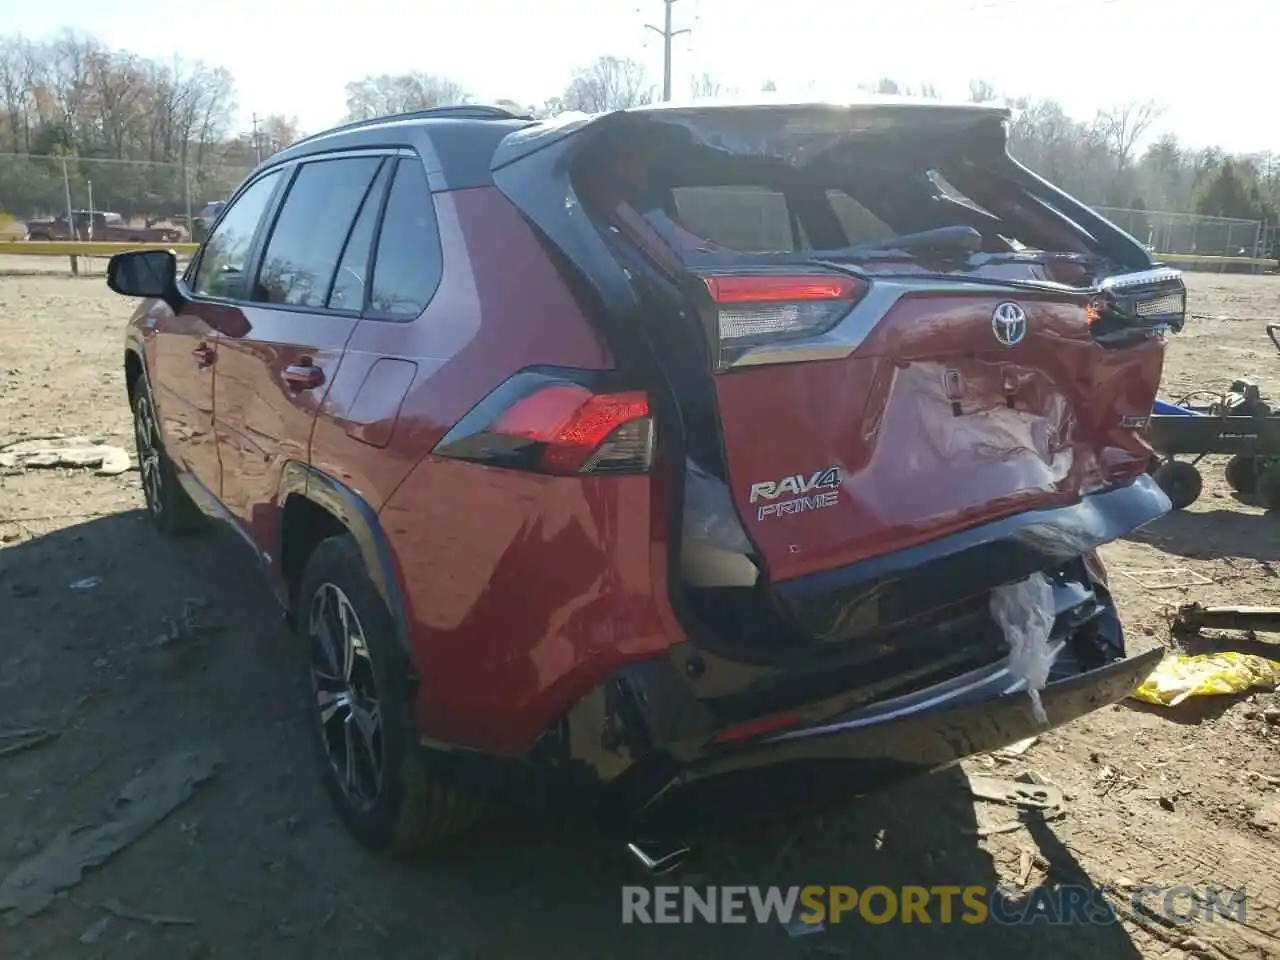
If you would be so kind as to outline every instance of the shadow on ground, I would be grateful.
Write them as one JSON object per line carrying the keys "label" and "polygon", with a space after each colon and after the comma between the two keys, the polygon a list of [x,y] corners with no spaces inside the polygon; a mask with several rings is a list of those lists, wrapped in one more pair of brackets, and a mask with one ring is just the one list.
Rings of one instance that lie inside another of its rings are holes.
{"label": "shadow on ground", "polygon": [[[0,649],[0,685],[13,725],[42,724],[62,732],[51,744],[0,760],[0,872],[6,872],[66,826],[99,818],[105,801],[139,769],[163,753],[196,742],[217,742],[228,756],[226,766],[179,811],[98,870],[47,912],[6,931],[6,957],[85,955],[78,940],[98,917],[92,906],[113,898],[137,910],[191,918],[186,926],[113,923],[97,941],[103,957],[441,958],[448,957],[1005,957],[1128,958],[1140,955],[1120,925],[944,924],[934,907],[928,924],[870,923],[855,914],[825,933],[792,939],[779,924],[622,926],[622,886],[643,881],[617,842],[581,822],[505,808],[484,822],[477,833],[429,858],[397,863],[368,855],[347,837],[328,810],[299,717],[299,661],[273,602],[241,544],[228,531],[188,541],[164,541],[137,511],[112,515],[11,544],[0,552],[0,586],[6,641]],[[886,792],[761,824],[725,819],[699,838],[683,874],[657,882],[714,885],[982,886],[993,890],[1001,878],[980,842],[964,775],[954,770],[899,785]],[[1087,876],[1047,825],[1033,835],[1054,882],[1089,884]],[[208,629],[190,643],[160,648],[154,642],[192,601],[201,606]],[[90,589],[70,587],[89,576],[102,579]]]}
{"label": "shadow on ground", "polygon": [[1280,511],[1272,511],[1260,516],[1228,509],[1215,509],[1204,511],[1172,511],[1150,522],[1123,539],[1148,544],[1167,554],[1194,559],[1210,559],[1227,556],[1251,559],[1268,564],[1277,562],[1280,557]]}

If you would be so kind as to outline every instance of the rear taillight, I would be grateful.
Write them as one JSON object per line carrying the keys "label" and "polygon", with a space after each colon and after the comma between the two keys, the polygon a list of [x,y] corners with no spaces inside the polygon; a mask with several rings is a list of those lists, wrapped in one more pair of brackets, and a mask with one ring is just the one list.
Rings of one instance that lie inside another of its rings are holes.
{"label": "rear taillight", "polygon": [[495,466],[558,475],[647,473],[652,463],[654,440],[653,422],[647,394],[639,390],[603,391],[560,375],[540,372],[522,372],[499,387],[449,431],[433,451],[436,455]]}
{"label": "rear taillight", "polygon": [[1104,344],[1122,344],[1159,332],[1180,332],[1186,320],[1186,288],[1181,272],[1170,268],[1154,268],[1134,273],[1116,275],[1105,279],[1099,284],[1098,291],[1086,308],[1086,316],[1096,340]]}
{"label": "rear taillight", "polygon": [[711,300],[714,313],[713,345],[718,369],[729,368],[747,350],[755,346],[814,336],[830,329],[866,294],[867,284],[852,276],[828,273],[775,273],[737,274],[708,274],[701,277]]}

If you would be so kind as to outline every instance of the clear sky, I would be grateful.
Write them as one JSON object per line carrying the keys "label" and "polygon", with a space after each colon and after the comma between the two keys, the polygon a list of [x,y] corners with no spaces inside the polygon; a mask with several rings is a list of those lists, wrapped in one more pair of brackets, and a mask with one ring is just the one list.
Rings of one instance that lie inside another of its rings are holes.
{"label": "clear sky", "polygon": [[[1276,54],[1274,2],[1257,0],[822,0],[678,0],[673,7],[674,26],[693,30],[674,43],[676,96],[688,91],[690,74],[705,72],[749,92],[771,77],[783,94],[834,99],[856,95],[857,86],[887,75],[910,85],[931,81],[945,97],[963,97],[970,77],[984,77],[1005,93],[1055,97],[1078,118],[1127,99],[1156,99],[1164,108],[1157,132],[1172,131],[1189,144],[1247,151],[1280,149],[1280,112],[1273,107]],[[661,40],[643,24],[661,24],[662,0],[231,0],[186,4],[171,0],[0,0],[0,32],[42,39],[67,26],[96,34],[109,44],[153,57],[197,59],[227,67],[237,77],[238,123],[247,129],[251,113],[297,115],[304,130],[314,132],[341,119],[344,83],[370,73],[420,70],[452,77],[480,98],[538,102],[562,90],[573,68],[605,53],[639,58],[661,79]]]}

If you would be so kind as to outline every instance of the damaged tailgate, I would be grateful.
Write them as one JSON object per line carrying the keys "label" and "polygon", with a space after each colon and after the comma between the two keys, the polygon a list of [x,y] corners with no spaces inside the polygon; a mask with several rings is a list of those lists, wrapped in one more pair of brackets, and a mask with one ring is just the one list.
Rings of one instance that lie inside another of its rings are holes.
{"label": "damaged tailgate", "polygon": [[[1150,411],[1163,363],[1163,333],[1182,325],[1186,295],[1179,273],[1158,267],[1139,242],[1012,160],[1005,150],[1006,111],[995,107],[873,102],[854,106],[798,105],[655,107],[533,126],[507,137],[494,158],[495,181],[556,246],[602,305],[623,357],[648,346],[677,393],[689,457],[701,474],[720,482],[729,519],[742,528],[741,552],[773,585],[829,573],[1023,513],[1059,509],[1142,476],[1150,452],[1136,432]],[[994,587],[977,575],[971,590]]]}

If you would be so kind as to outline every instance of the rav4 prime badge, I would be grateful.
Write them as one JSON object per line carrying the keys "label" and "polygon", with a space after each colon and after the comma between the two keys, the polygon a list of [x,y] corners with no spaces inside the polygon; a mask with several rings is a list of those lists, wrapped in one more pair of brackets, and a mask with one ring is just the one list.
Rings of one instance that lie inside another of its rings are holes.
{"label": "rav4 prime badge", "polygon": [[751,484],[749,502],[757,507],[757,519],[761,520],[834,506],[838,504],[839,488],[841,475],[839,467],[830,467],[815,472],[807,478],[803,475],[790,475],[778,481],[768,481]]}

